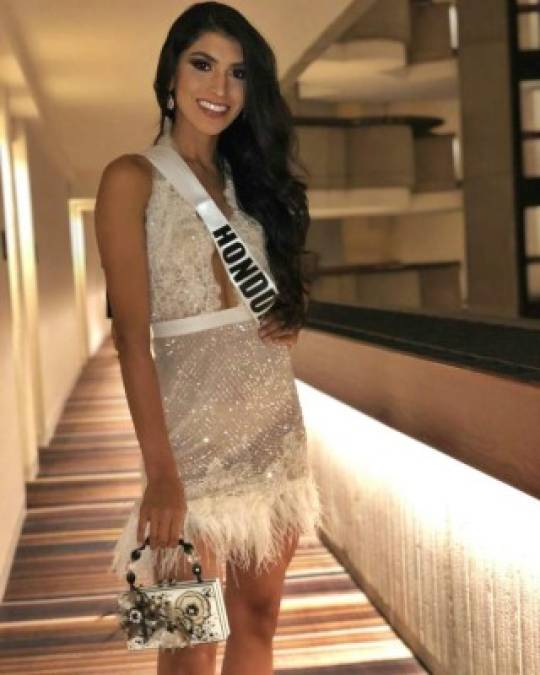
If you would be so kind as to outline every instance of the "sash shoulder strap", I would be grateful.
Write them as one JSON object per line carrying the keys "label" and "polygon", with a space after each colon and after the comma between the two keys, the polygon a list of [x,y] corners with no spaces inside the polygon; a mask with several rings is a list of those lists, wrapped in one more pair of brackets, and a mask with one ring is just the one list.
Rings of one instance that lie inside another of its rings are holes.
{"label": "sash shoulder strap", "polygon": [[173,186],[194,208],[199,218],[204,222],[210,233],[229,277],[242,296],[255,321],[260,322],[262,315],[268,311],[275,301],[277,294],[277,289],[273,280],[258,264],[245,243],[230,223],[179,153],[168,145],[154,145],[142,153]]}

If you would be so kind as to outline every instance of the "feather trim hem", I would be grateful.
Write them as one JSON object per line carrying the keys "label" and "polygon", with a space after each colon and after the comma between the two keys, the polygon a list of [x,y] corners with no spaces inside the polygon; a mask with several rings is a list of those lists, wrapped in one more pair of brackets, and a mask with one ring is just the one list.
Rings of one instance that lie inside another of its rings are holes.
{"label": "feather trim hem", "polygon": [[[213,496],[188,500],[183,530],[183,538],[190,543],[196,537],[215,553],[222,572],[226,562],[230,560],[239,568],[244,570],[254,562],[256,575],[265,570],[278,558],[284,537],[294,532],[317,536],[317,529],[321,521],[321,501],[317,486],[312,476],[308,475],[300,479],[288,481],[280,491],[263,492],[259,490],[238,495]],[[180,557],[184,555],[181,547],[151,550],[147,545],[133,568],[139,582],[153,584],[170,577]],[[135,502],[122,532],[114,547],[113,558],[109,571],[124,579],[128,569],[131,551],[139,546],[136,537],[141,497]]]}

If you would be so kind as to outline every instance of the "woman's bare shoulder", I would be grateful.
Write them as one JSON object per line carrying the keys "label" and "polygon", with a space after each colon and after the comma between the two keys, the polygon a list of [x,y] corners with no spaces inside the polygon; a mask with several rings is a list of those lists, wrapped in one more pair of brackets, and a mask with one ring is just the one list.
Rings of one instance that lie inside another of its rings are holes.
{"label": "woman's bare shoulder", "polygon": [[106,187],[110,188],[114,191],[118,190],[125,191],[135,194],[146,200],[151,192],[153,175],[151,162],[142,155],[134,154],[123,154],[110,161],[105,167],[102,174],[101,183],[101,188]]}

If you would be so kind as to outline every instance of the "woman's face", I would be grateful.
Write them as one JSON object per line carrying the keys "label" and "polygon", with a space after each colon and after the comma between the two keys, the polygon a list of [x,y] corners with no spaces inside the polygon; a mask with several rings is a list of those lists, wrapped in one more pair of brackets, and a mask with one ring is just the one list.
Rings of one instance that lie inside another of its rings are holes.
{"label": "woman's face", "polygon": [[[245,95],[245,66],[243,62],[243,51],[239,41],[215,32],[205,32],[195,42],[180,55],[176,72],[177,80],[170,83],[170,89],[175,89],[175,97],[177,108],[177,123],[179,114],[201,131],[210,135],[218,134],[232,123],[244,107]],[[208,110],[208,104],[218,105],[219,110]]]}

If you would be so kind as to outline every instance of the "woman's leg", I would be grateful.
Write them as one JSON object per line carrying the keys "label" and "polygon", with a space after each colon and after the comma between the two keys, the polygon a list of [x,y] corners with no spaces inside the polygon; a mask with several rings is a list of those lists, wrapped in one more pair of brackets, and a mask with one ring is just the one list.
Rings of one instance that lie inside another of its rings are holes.
{"label": "woman's leg", "polygon": [[[166,650],[161,648],[158,650],[157,675],[215,675],[216,665],[217,643],[205,643],[172,650]],[[194,538],[193,543],[202,567],[203,578],[219,577],[219,571],[214,554],[198,540]],[[181,559],[174,575],[177,580],[191,580],[195,578],[191,570],[191,565],[182,554]]]}
{"label": "woman's leg", "polygon": [[246,572],[235,567],[233,575],[232,565],[228,561],[225,591],[225,601],[231,631],[226,644],[221,675],[272,675],[273,671],[272,643],[276,628],[282,595],[285,573],[299,541],[296,533],[284,540],[280,558],[265,572],[255,575],[252,565]]}

